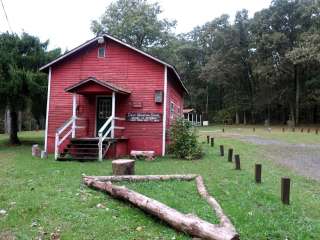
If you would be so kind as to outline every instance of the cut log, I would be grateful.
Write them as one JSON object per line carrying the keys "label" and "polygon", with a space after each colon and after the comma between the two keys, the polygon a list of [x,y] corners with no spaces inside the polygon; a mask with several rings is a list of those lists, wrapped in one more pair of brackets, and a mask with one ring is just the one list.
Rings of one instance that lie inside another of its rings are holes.
{"label": "cut log", "polygon": [[106,192],[112,196],[127,201],[140,208],[146,212],[157,217],[167,223],[173,227],[178,230],[203,239],[214,240],[238,240],[239,238],[238,234],[232,229],[222,226],[218,226],[207,222],[201,219],[196,216],[189,214],[184,214],[160,202],[153,199],[147,197],[141,194],[131,190],[125,187],[115,186],[110,182],[106,182],[96,181],[92,179],[88,178],[84,178],[84,183],[90,187]]}
{"label": "cut log", "polygon": [[130,153],[131,156],[137,159],[141,158],[141,157],[146,159],[147,160],[154,160],[155,152],[156,151],[140,151],[132,150]]}
{"label": "cut log", "polygon": [[134,160],[126,159],[118,159],[120,160],[116,160],[112,161],[113,176],[114,175],[134,175],[134,168],[135,162]]}
{"label": "cut log", "polygon": [[106,182],[109,181],[113,182],[128,181],[137,181],[135,182],[142,181],[161,181],[176,180],[191,181],[195,179],[198,175],[190,174],[188,175],[133,175],[113,176],[87,176],[84,178],[92,179],[98,181]]}
{"label": "cut log", "polygon": [[219,203],[211,196],[209,194],[206,189],[202,176],[198,176],[196,179],[196,183],[198,191],[198,192],[208,203],[214,210],[220,222],[220,226],[226,227],[236,234],[236,232],[235,228],[228,217],[224,214],[222,209]]}

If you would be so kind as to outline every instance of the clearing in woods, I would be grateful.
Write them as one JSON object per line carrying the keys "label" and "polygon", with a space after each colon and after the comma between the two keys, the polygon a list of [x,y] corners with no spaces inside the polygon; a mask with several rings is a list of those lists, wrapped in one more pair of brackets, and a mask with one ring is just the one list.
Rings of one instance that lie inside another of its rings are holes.
{"label": "clearing in woods", "polygon": [[281,127],[269,128],[264,128],[262,127],[253,129],[253,127],[240,128],[234,127],[225,128],[224,134],[220,128],[204,128],[200,130],[201,135],[212,134],[220,138],[233,138],[259,147],[265,159],[271,160],[275,163],[289,168],[293,170],[297,173],[306,177],[320,181],[320,135],[315,134],[315,127],[308,132],[306,127],[302,133],[300,129],[296,129],[293,133],[292,129],[286,129],[284,133]]}
{"label": "clearing in woods", "polygon": [[[152,162],[137,161],[135,166],[136,174],[142,175],[161,174],[199,174],[203,176],[209,192],[213,196],[219,201],[226,215],[230,217],[242,239],[250,240],[263,239],[273,240],[284,239],[320,239],[320,182],[305,177],[271,158],[271,153],[276,156],[273,149],[267,150],[274,145],[255,144],[259,141],[279,141],[278,148],[283,144],[305,144],[309,146],[319,144],[319,137],[314,134],[288,133],[284,134],[274,131],[270,134],[262,129],[257,129],[254,135],[250,129],[235,129],[234,134],[228,128],[223,136],[220,132],[221,128],[200,128],[202,145],[206,154],[201,161],[184,161],[170,157],[159,158]],[[191,239],[190,236],[177,232],[160,221],[132,206],[84,186],[82,182],[82,174],[91,175],[112,175],[111,161],[97,162],[55,162],[52,155],[46,160],[31,157],[31,144],[42,143],[43,132],[24,132],[19,134],[24,145],[15,147],[7,145],[7,135],[0,135],[0,210],[5,210],[0,215],[0,239],[50,239],[50,235],[58,236],[62,239],[103,239],[126,240],[130,239],[171,240]],[[214,223],[217,221],[210,207],[198,195],[194,182],[168,181],[170,182],[120,183],[141,193],[158,200],[184,213],[192,213],[207,221]],[[280,178],[288,175],[292,181],[291,205],[285,207],[280,200]],[[236,171],[234,164],[227,161],[227,156],[219,157],[219,144],[224,144],[226,150],[231,147],[241,158],[241,171]],[[262,163],[262,184],[255,184],[253,172],[255,163]],[[215,132],[215,147],[211,147],[206,143],[206,135],[203,131]],[[258,136],[253,138],[247,136]]]}

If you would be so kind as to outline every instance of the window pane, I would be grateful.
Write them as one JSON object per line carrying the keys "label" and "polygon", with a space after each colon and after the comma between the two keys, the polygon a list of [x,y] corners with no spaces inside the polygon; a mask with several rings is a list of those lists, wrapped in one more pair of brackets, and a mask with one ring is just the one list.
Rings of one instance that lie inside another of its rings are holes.
{"label": "window pane", "polygon": [[98,56],[101,57],[105,57],[105,48],[103,47],[99,47],[98,52]]}

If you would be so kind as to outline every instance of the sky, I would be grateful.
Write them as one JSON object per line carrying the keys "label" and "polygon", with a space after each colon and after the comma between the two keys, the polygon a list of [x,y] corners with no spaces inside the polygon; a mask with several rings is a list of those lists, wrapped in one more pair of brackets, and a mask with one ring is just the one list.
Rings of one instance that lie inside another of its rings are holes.
{"label": "sky", "polygon": [[[113,0],[2,0],[9,19],[12,30],[17,33],[26,32],[39,37],[43,41],[50,39],[49,49],[60,47],[63,51],[67,49],[71,49],[95,36],[90,30],[91,21],[97,19],[104,13],[105,9]],[[158,2],[163,10],[161,17],[173,20],[174,19],[178,21],[176,32],[179,33],[191,31],[195,26],[201,25],[225,13],[230,15],[232,20],[237,10],[248,9],[251,17],[257,11],[266,8],[270,5],[271,0],[148,0],[151,2]],[[9,30],[9,28],[2,8],[0,8],[0,33]]]}

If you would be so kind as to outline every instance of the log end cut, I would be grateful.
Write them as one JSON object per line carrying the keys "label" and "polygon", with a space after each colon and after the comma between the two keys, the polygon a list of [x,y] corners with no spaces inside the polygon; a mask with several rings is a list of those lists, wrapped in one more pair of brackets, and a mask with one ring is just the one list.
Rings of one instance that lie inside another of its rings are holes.
{"label": "log end cut", "polygon": [[116,160],[112,161],[113,176],[114,175],[134,175],[134,169],[135,161],[130,159],[118,159],[120,160]]}

